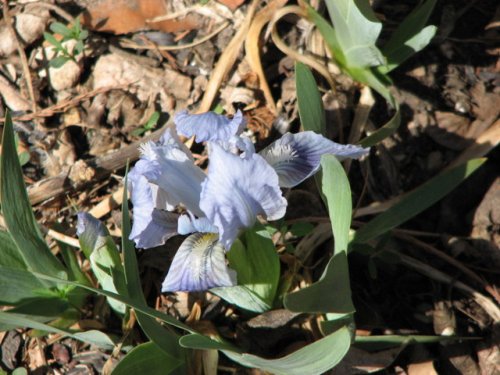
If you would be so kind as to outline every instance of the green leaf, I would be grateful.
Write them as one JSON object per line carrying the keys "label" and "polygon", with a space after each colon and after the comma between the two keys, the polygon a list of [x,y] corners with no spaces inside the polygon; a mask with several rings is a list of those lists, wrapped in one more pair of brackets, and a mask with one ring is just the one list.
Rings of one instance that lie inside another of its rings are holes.
{"label": "green leaf", "polygon": [[67,268],[69,279],[78,281],[82,283],[90,285],[90,281],[82,270],[79,264],[74,250],[70,248],[67,244],[61,242],[57,242],[60,250],[60,253],[64,261],[64,263]]}
{"label": "green leaf", "polygon": [[359,142],[361,146],[366,147],[371,147],[379,143],[379,142],[395,133],[399,126],[401,122],[401,118],[400,109],[398,104],[394,102],[396,106],[396,111],[392,118],[385,124],[370,135],[365,138]]}
{"label": "green leaf", "polygon": [[13,371],[11,375],[28,375],[28,371],[23,367],[19,367],[17,368]]}
{"label": "green leaf", "polygon": [[34,272],[33,275],[39,279],[47,280],[52,282],[79,287],[97,294],[112,298],[133,308],[137,311],[141,312],[153,318],[155,318],[165,323],[192,333],[196,333],[193,329],[169,315],[160,312],[148,306],[138,304],[131,298],[126,295],[122,295],[102,289],[97,289],[81,283],[69,280],[61,279],[46,274]]}
{"label": "green leaf", "polygon": [[86,39],[87,38],[89,34],[87,30],[82,29],[80,33],[79,34],[78,39],[82,40],[82,41]]}
{"label": "green leaf", "polygon": [[42,289],[49,283],[43,283],[28,270],[12,268],[3,266],[0,266],[0,305],[14,305],[26,299],[39,297],[39,293],[36,291]]}
{"label": "green leaf", "polygon": [[[120,256],[115,244],[106,227],[98,220],[89,216],[85,223],[83,232],[79,236],[79,241],[83,252],[89,260],[93,272],[103,289],[108,291],[115,292],[122,294],[126,293],[126,284],[124,272]],[[126,309],[125,305],[112,299],[107,299],[111,307],[118,313],[123,315]]]}
{"label": "green leaf", "polygon": [[60,68],[70,60],[72,60],[68,57],[64,56],[58,56],[49,61],[49,65],[54,68],[58,69]]}
{"label": "green leaf", "polygon": [[74,48],[74,54],[75,56],[80,54],[82,53],[84,49],[84,45],[83,41],[79,40],[78,40],[75,45]]}
{"label": "green leaf", "polygon": [[[238,282],[238,287],[213,288],[214,292],[223,298],[226,297],[231,299],[230,303],[238,304],[241,307],[248,309],[253,305],[252,311],[258,311],[254,308],[264,308],[266,305],[268,310],[273,304],[279,282],[280,270],[279,258],[273,243],[269,234],[265,227],[258,222],[254,227],[245,231],[243,236],[244,244],[240,241],[236,241],[227,255],[230,267],[237,272]],[[231,288],[235,288],[232,292]]]}
{"label": "green leaf", "polygon": [[299,62],[295,63],[295,73],[297,98],[300,120],[304,130],[310,130],[320,134],[326,134],[325,114],[320,93],[313,75],[310,69],[305,65]]}
{"label": "green leaf", "polygon": [[150,117],[144,126],[144,129],[149,130],[150,130],[154,129],[157,124],[160,117],[160,113],[156,111],[150,116]]}
{"label": "green leaf", "polygon": [[[35,298],[26,299],[13,308],[8,310],[9,314],[15,313],[14,314],[40,322],[44,323],[58,318],[68,309],[69,305],[67,300],[55,297],[37,297]],[[6,325],[0,323],[0,331],[5,331],[21,327],[17,325]]]}
{"label": "green leaf", "polygon": [[30,160],[30,156],[29,152],[25,151],[18,154],[20,165],[23,166],[27,164]]}
{"label": "green leaf", "polygon": [[189,334],[181,337],[179,341],[180,345],[186,348],[196,349],[211,350],[228,350],[234,352],[240,352],[240,350],[229,343],[222,340],[218,341],[202,335],[198,334]]}
{"label": "green leaf", "polygon": [[66,37],[70,37],[72,33],[71,34],[71,30],[66,26],[59,22],[53,22],[49,27],[52,32],[56,34],[60,34],[62,36]]}
{"label": "green leaf", "polygon": [[354,345],[365,350],[377,351],[409,344],[423,344],[442,343],[467,340],[478,340],[482,338],[476,337],[448,336],[415,335],[380,335],[376,336],[355,336]]}
{"label": "green leaf", "polygon": [[8,232],[2,231],[0,229],[0,266],[3,266],[9,268],[24,269],[22,270],[28,269],[26,265],[19,250],[14,242]]}
{"label": "green leaf", "polygon": [[112,372],[112,375],[147,374],[150,375],[163,375],[170,374],[184,365],[184,361],[179,361],[175,356],[169,355],[162,350],[153,342],[147,342],[134,347],[117,365]]}
{"label": "green leaf", "polygon": [[342,48],[339,42],[336,34],[336,30],[323,18],[314,8],[307,4],[307,17],[313,22],[320,32],[324,39],[332,54],[335,61],[342,69],[346,69],[346,59],[343,52]]}
{"label": "green leaf", "polygon": [[384,212],[380,214],[356,231],[353,241],[357,243],[361,243],[366,242],[379,236],[400,225],[423,211],[444,197],[468,177],[484,163],[486,159],[473,159],[464,164],[442,173],[428,181],[419,187],[403,196],[400,201]]}
{"label": "green leaf", "polygon": [[284,303],[289,310],[300,312],[326,312],[349,313],[354,312],[351,296],[347,255],[352,208],[351,191],[347,177],[339,161],[332,155],[323,155],[321,162],[323,177],[323,193],[326,198],[335,241],[334,250],[334,255],[330,260],[319,280],[310,286],[285,296]]}
{"label": "green leaf", "polygon": [[328,209],[335,241],[334,250],[334,254],[338,254],[341,252],[347,252],[352,211],[352,203],[350,185],[344,170],[342,166],[334,155],[324,155],[321,159],[321,163],[323,175],[323,179],[322,190],[327,199],[328,205]]}
{"label": "green leaf", "polygon": [[237,285],[232,287],[222,287],[214,288],[210,289],[210,291],[226,301],[239,307],[246,310],[255,312],[260,313],[267,311],[271,309],[270,305],[264,301],[257,295],[248,288],[244,286]]}
{"label": "green leaf", "polygon": [[56,50],[62,51],[64,48],[61,42],[54,37],[55,36],[49,33],[45,32],[43,34],[45,40],[56,48]]}
{"label": "green leaf", "polygon": [[413,10],[403,21],[394,32],[391,37],[382,49],[384,53],[387,57],[393,55],[398,55],[398,51],[407,44],[407,42],[423,31],[426,23],[436,4],[436,0],[426,0],[418,7]]}
{"label": "green leaf", "polygon": [[344,252],[342,252],[333,256],[328,263],[321,278],[316,282],[308,287],[286,295],[284,299],[284,305],[288,310],[297,312],[318,313],[332,312],[348,314],[346,313],[353,313],[355,309],[352,303],[349,279],[349,274],[347,256]]}
{"label": "green leaf", "polygon": [[52,333],[57,333],[62,335],[71,337],[77,340],[87,342],[102,348],[109,349],[113,348],[114,344],[112,340],[105,334],[99,331],[73,332],[67,331],[57,328],[51,326],[17,314],[0,311],[0,323],[20,327],[27,327]]}
{"label": "green leaf", "polygon": [[277,359],[266,359],[248,353],[241,354],[226,350],[222,350],[225,355],[234,361],[244,366],[256,368],[279,375],[287,375],[320,374],[329,370],[339,363],[349,350],[351,339],[349,331],[345,326],[334,333],[323,338],[296,351],[284,357]]}
{"label": "green leaf", "polygon": [[335,31],[336,38],[346,60],[347,67],[365,67],[376,66],[385,64],[385,58],[376,46],[376,42],[382,29],[382,25],[371,8],[368,0],[325,0]]}
{"label": "green leaf", "polygon": [[[124,181],[124,188],[122,204],[122,245],[124,261],[124,267],[127,291],[127,295],[138,305],[147,306],[146,300],[143,293],[138,267],[134,244],[129,240],[129,236],[131,228],[128,206],[128,165]],[[168,331],[155,319],[139,311],[136,311],[136,316],[141,327],[148,338],[152,341],[167,355],[172,356],[180,361],[185,361],[186,354],[179,345],[179,336],[175,333],[169,330]]]}
{"label": "green leaf", "polygon": [[2,147],[0,193],[3,214],[5,219],[6,226],[24,261],[28,268],[33,271],[44,272],[54,275],[59,275],[65,279],[66,275],[64,267],[51,252],[44,240],[34,217],[25,187],[22,172],[15,145],[14,132],[10,114],[7,112],[4,125]]}
{"label": "green leaf", "polygon": [[410,39],[400,48],[391,53],[387,55],[387,65],[378,67],[381,73],[387,73],[394,69],[400,65],[406,60],[414,54],[418,52],[427,46],[435,35],[437,31],[437,27],[430,25],[421,30],[421,31]]}

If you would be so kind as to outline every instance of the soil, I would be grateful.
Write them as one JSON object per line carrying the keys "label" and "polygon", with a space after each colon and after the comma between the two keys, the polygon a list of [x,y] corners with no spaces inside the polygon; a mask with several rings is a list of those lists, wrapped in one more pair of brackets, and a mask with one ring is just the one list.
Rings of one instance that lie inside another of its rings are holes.
{"label": "soil", "polygon": [[[375,202],[388,201],[419,186],[448,167],[475,157],[489,158],[480,169],[446,197],[400,227],[385,243],[376,256],[355,252],[349,257],[357,335],[386,334],[457,335],[474,339],[447,344],[415,344],[373,352],[354,347],[332,374],[347,374],[375,370],[393,374],[500,374],[499,323],[474,297],[463,293],[455,282],[460,282],[499,305],[498,285],[500,269],[500,152],[498,148],[500,116],[500,7],[496,1],[439,0],[429,22],[439,27],[432,44],[393,71],[394,93],[402,108],[402,123],[398,131],[373,149],[368,159],[352,164],[349,173],[355,207],[366,213],[355,218],[356,227],[373,217],[366,208]],[[151,9],[126,8],[137,0],[121,1],[122,19],[133,18],[134,22],[124,24],[110,17],[104,24],[94,22],[109,1],[60,0],[51,7],[31,8],[21,2],[8,10],[12,17],[34,13],[40,25],[20,42],[31,73],[27,82],[18,50],[0,40],[0,113],[6,106],[12,110],[20,140],[19,152],[29,152],[29,161],[22,167],[39,224],[49,229],[58,223],[60,232],[69,238],[75,237],[76,208],[92,212],[106,223],[112,234],[120,234],[119,192],[126,161],[138,157],[137,146],[145,137],[157,137],[160,126],[169,122],[176,110],[202,108],[212,80],[211,76],[234,34],[242,25],[251,5],[248,1],[209,2],[209,16],[197,12],[148,30],[147,19],[191,5],[178,2],[151,1]],[[255,354],[271,357],[283,356],[319,337],[318,321],[313,317],[280,309],[256,316],[228,305],[209,293],[160,295],[160,285],[182,238],[174,238],[158,249],[138,252],[144,290],[150,305],[200,326],[216,327],[221,335]],[[275,47],[270,39],[261,39],[260,53],[265,75],[278,110],[274,111],[261,88],[258,76],[245,61],[248,51],[241,49],[220,83],[220,92],[208,107],[219,107],[232,114],[238,107],[244,111],[258,148],[270,143],[284,129],[299,130],[292,60]],[[34,374],[86,374],[107,373],[123,354],[104,352],[69,339],[53,341],[50,337],[31,337],[25,329],[0,332],[0,367],[7,372],[22,366]],[[64,22],[84,12],[89,30],[85,54],[56,71],[48,67],[46,55],[51,49],[41,34],[52,21]],[[317,76],[325,104],[329,136],[345,144],[359,96],[359,86],[340,76],[337,97],[326,91],[327,83]],[[326,219],[326,213],[312,178],[288,193],[290,208],[286,220]],[[118,320],[100,298],[90,301],[85,323],[120,335]],[[390,33],[418,2],[411,0],[397,3],[381,0],[373,5]],[[316,281],[331,255],[332,239],[327,233],[313,251],[300,277]],[[296,49],[308,48],[295,18],[280,23],[280,35]],[[383,99],[376,94],[368,126],[381,126],[391,115]],[[189,44],[209,34],[228,18],[234,22],[200,45],[172,51],[153,48],[163,44]],[[221,355],[219,367],[220,374],[255,374],[260,372],[242,368]],[[409,266],[392,251],[431,267],[428,271]],[[142,128],[155,110],[161,113],[157,128]],[[205,165],[206,149],[195,145],[192,149],[200,165]],[[286,252],[280,257],[285,270],[294,262]],[[135,344],[145,340],[138,331],[129,338]],[[145,45],[154,46],[148,51],[139,48]],[[319,229],[323,223],[312,222]]]}

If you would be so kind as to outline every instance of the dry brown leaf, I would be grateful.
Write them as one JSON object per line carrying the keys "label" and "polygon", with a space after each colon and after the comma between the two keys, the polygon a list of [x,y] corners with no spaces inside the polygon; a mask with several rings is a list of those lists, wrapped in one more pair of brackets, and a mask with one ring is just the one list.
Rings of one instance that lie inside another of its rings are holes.
{"label": "dry brown leaf", "polygon": [[150,67],[145,67],[135,60],[125,58],[117,54],[112,53],[99,58],[94,69],[94,89],[102,88],[106,86],[131,85],[128,90],[135,94],[141,102],[148,102],[151,96],[155,97],[159,95],[159,103],[162,110],[166,112],[172,110],[171,95],[181,100],[188,100],[190,95],[191,87],[191,79],[173,70],[166,68],[163,69]]}
{"label": "dry brown leaf", "polygon": [[288,0],[274,0],[257,13],[248,31],[245,41],[246,58],[251,68],[258,76],[261,90],[262,90],[267,103],[266,103],[275,114],[277,109],[263,70],[260,58],[260,35],[264,26],[272,19],[277,9],[281,8],[286,4]]}
{"label": "dry brown leaf", "polygon": [[164,20],[156,22],[149,22],[151,19],[165,15],[168,11],[164,0],[102,0],[93,2],[85,11],[82,16],[82,24],[86,27],[96,31],[109,32],[116,34],[125,34],[147,29],[159,30],[166,32],[173,32],[191,30],[199,26],[193,17],[188,16],[180,20]]}

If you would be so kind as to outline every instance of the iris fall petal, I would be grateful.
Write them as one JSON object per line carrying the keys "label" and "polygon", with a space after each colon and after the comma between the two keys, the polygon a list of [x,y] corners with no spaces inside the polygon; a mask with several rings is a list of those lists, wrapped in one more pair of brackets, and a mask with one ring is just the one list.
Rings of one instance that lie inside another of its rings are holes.
{"label": "iris fall petal", "polygon": [[217,241],[218,237],[216,234],[195,233],[186,238],[177,252],[173,260],[168,273],[162,285],[162,292],[187,291],[203,291],[215,287],[236,285],[236,273],[227,267],[225,257],[225,252],[223,246]]}
{"label": "iris fall petal", "polygon": [[321,156],[325,154],[333,154],[341,161],[348,158],[353,158],[355,159],[368,154],[370,149],[355,145],[341,145],[311,131],[307,131],[296,134],[287,133],[267,147],[258,153],[274,168],[279,177],[279,185],[282,187],[294,187],[316,172],[320,166]]}

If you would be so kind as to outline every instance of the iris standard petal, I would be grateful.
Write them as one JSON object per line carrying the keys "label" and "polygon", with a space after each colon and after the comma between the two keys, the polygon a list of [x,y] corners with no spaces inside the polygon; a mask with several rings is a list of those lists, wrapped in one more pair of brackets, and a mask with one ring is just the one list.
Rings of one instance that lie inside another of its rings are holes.
{"label": "iris standard petal", "polygon": [[229,140],[225,141],[219,141],[215,142],[225,150],[236,155],[240,155],[240,154],[244,157],[246,157],[254,153],[255,153],[255,147],[253,143],[249,137],[243,134],[238,136],[232,136]]}
{"label": "iris standard petal", "polygon": [[189,215],[184,214],[179,217],[178,221],[177,232],[182,235],[198,232],[205,233],[218,233],[218,230],[206,217],[196,218],[191,214]]}
{"label": "iris standard petal", "polygon": [[279,183],[281,187],[293,187],[306,179],[316,172],[320,166],[321,156],[325,154],[333,154],[341,161],[348,158],[359,158],[369,153],[369,148],[365,148],[355,145],[341,145],[311,131],[307,131],[296,134],[287,133],[267,147],[258,153],[274,168],[279,177]]}
{"label": "iris standard petal", "polygon": [[140,174],[141,168],[144,161],[139,161],[133,169],[129,172],[128,177],[129,187],[131,194],[131,200],[133,204],[133,209],[134,219],[129,239],[134,241],[138,248],[149,248],[159,246],[163,244],[171,237],[177,234],[177,214],[156,209],[155,194],[153,187],[144,176]]}
{"label": "iris standard petal", "polygon": [[174,120],[179,134],[188,137],[195,136],[195,142],[214,141],[227,141],[234,135],[238,135],[244,129],[246,122],[241,111],[238,110],[232,119],[230,119],[225,116],[217,114],[213,112],[208,112],[200,114],[190,114],[185,110],[175,114]]}
{"label": "iris standard petal", "polygon": [[173,260],[167,275],[162,285],[162,292],[187,291],[203,291],[214,287],[225,286],[232,286],[236,285],[236,272],[228,268],[226,264],[224,247],[218,242],[218,236],[214,234],[195,233],[186,238],[178,250]]}
{"label": "iris standard petal", "polygon": [[147,164],[143,168],[143,175],[147,178],[149,182],[158,186],[162,191],[162,198],[165,200],[168,210],[182,203],[188,210],[199,216],[204,216],[199,208],[199,204],[201,189],[201,183],[206,177],[205,173],[199,167],[195,165],[190,157],[182,150],[176,147],[162,146],[149,143],[142,146],[142,151],[145,158],[142,161]]}
{"label": "iris standard petal", "polygon": [[161,136],[159,141],[157,145],[176,148],[184,152],[189,159],[194,161],[192,154],[188,147],[181,141],[176,132],[174,127],[168,127]]}
{"label": "iris standard petal", "polygon": [[200,202],[200,206],[206,216],[219,230],[220,240],[228,251],[237,236],[240,229],[251,227],[255,222],[257,215],[263,215],[269,220],[276,220],[284,216],[287,204],[278,185],[278,177],[276,173],[262,157],[257,154],[252,154],[245,158],[229,153],[216,144],[210,144],[209,163],[209,169],[207,179],[203,182]]}

